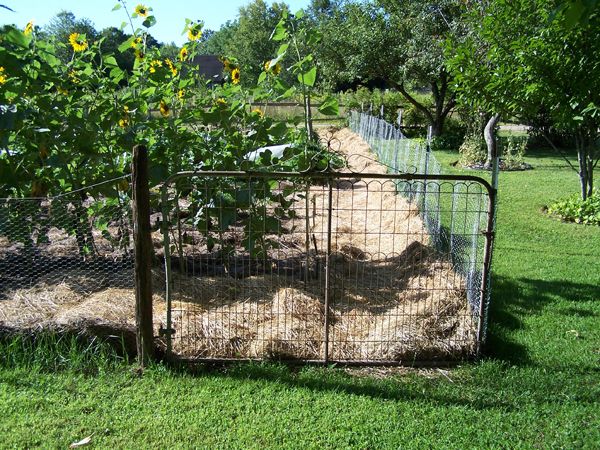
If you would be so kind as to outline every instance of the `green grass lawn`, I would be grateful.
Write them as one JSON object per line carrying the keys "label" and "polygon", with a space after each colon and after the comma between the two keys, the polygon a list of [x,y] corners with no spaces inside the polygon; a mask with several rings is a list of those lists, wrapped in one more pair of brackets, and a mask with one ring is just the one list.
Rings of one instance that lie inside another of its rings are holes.
{"label": "green grass lawn", "polygon": [[[578,190],[577,177],[561,159],[543,151],[526,158],[535,167],[534,171],[501,173],[497,238],[494,256],[493,294],[489,336],[485,359],[442,373],[434,370],[383,377],[350,375],[339,369],[305,368],[297,369],[271,364],[251,364],[218,369],[198,368],[195,373],[156,366],[139,376],[126,364],[111,366],[101,361],[83,364],[85,371],[68,368],[58,371],[49,370],[54,364],[5,363],[0,369],[0,448],[61,448],[92,434],[91,448],[174,448],[179,447],[240,448],[598,448],[600,440],[600,228],[561,223],[544,215],[543,206]],[[446,172],[461,172],[448,166],[459,156],[441,151],[437,155]]]}

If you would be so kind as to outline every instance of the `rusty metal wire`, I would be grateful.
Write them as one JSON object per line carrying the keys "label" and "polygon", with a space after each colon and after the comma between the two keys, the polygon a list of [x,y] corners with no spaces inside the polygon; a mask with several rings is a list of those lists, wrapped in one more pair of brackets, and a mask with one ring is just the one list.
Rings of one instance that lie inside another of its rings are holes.
{"label": "rusty metal wire", "polygon": [[[197,359],[285,359],[363,363],[405,363],[454,359],[475,356],[481,339],[483,285],[484,235],[464,219],[471,214],[487,214],[487,188],[474,179],[429,179],[418,176],[355,173],[303,174],[181,174],[165,187],[163,226],[166,244],[163,250],[168,276],[167,305],[170,316],[166,323],[174,333],[170,349],[179,357]],[[424,210],[431,202],[416,202],[400,193],[397,186],[411,182],[414,199],[434,195],[440,198],[434,209]],[[458,242],[477,242],[471,252],[456,252]],[[428,214],[442,225],[432,231],[423,218]],[[465,266],[473,267],[470,277],[457,268]],[[462,201],[467,195],[479,198],[478,202]]]}

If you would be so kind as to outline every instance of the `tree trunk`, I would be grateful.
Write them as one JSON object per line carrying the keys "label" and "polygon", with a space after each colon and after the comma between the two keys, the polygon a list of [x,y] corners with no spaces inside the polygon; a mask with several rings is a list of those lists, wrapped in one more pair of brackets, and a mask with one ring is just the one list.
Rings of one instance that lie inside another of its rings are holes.
{"label": "tree trunk", "polygon": [[484,132],[484,138],[486,142],[487,148],[487,157],[484,166],[485,169],[489,170],[492,166],[494,158],[496,158],[498,154],[497,151],[497,146],[495,133],[495,129],[500,119],[500,114],[497,113],[492,116],[485,127]]}
{"label": "tree trunk", "polygon": [[592,151],[593,145],[593,138],[589,138],[583,133],[581,133],[576,139],[576,147],[578,156],[580,185],[582,198],[584,201],[593,194],[593,172],[594,160]]}

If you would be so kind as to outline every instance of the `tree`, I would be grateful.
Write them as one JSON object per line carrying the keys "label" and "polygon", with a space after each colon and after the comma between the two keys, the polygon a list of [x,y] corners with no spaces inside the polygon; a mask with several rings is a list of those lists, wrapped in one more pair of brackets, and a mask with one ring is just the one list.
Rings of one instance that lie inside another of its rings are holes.
{"label": "tree", "polygon": [[[434,136],[440,135],[443,131],[445,121],[456,103],[452,87],[452,79],[445,65],[443,44],[448,37],[463,30],[460,25],[461,10],[455,0],[418,1],[414,0],[379,0],[372,2],[349,0],[338,2],[320,0],[312,2],[311,13],[315,19],[317,26],[324,36],[319,55],[321,61],[330,61],[323,66],[323,75],[338,84],[355,80],[383,80],[389,86],[393,86],[419,111],[426,116],[432,127]],[[419,100],[410,91],[428,89],[433,97],[433,108]]]}
{"label": "tree", "polygon": [[255,83],[262,71],[265,62],[270,59],[277,49],[278,43],[269,39],[274,29],[279,22],[283,12],[289,12],[286,3],[274,3],[268,7],[264,0],[255,0],[246,6],[240,8],[236,27],[227,46],[227,54],[236,58],[242,70],[243,76],[242,83]]}
{"label": "tree", "polygon": [[114,55],[120,69],[129,72],[127,73],[132,73],[135,60],[135,56],[133,51],[120,52],[118,49],[121,44],[129,39],[130,35],[127,34],[120,29],[115,27],[107,27],[100,32],[100,38],[103,39],[102,46],[102,51],[106,54],[110,54]]}
{"label": "tree", "polygon": [[238,27],[238,21],[228,21],[222,25],[220,29],[216,31],[210,30],[205,30],[199,47],[199,53],[207,55],[212,55],[225,56],[228,52],[230,48],[230,43],[234,42],[234,35]]}
{"label": "tree", "polygon": [[[600,16],[592,13],[586,23],[570,29],[563,27],[561,13],[552,2],[541,0],[496,1],[473,4],[469,16],[472,32],[466,39],[452,46],[453,57],[449,63],[453,70],[458,91],[466,102],[490,112],[514,116],[526,123],[531,123],[541,110],[548,112],[553,127],[572,136],[578,157],[578,168],[566,160],[579,175],[582,199],[586,199],[593,191],[593,171],[600,157],[597,146],[600,123],[600,93],[594,88],[600,84],[600,43],[597,38],[600,28]],[[547,141],[552,144],[550,137],[546,134]]]}

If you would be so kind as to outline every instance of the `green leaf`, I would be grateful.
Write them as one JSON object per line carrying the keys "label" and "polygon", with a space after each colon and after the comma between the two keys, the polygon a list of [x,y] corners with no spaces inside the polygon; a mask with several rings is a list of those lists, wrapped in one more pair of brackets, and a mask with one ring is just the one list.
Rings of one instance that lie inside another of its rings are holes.
{"label": "green leaf", "polygon": [[259,76],[258,80],[258,84],[261,84],[265,80],[267,76],[266,72],[263,71]]}
{"label": "green leaf", "polygon": [[339,103],[336,97],[332,96],[327,96],[323,101],[318,110],[321,114],[329,116],[335,116],[339,115]]}
{"label": "green leaf", "polygon": [[300,73],[298,76],[298,81],[306,86],[312,87],[315,83],[317,74],[317,69],[314,65],[311,69],[304,73]]}
{"label": "green leaf", "polygon": [[15,28],[11,27],[8,33],[6,33],[5,38],[7,41],[12,43],[20,47],[24,48],[28,48],[30,43],[32,39],[31,35],[27,36],[19,30]]}
{"label": "green leaf", "polygon": [[287,31],[285,27],[285,23],[282,18],[273,31],[270,37],[271,40],[276,41],[280,41],[284,40],[287,36]]}
{"label": "green leaf", "polygon": [[157,23],[155,16],[151,15],[152,16],[148,16],[143,22],[142,25],[147,28],[149,28],[153,26]]}
{"label": "green leaf", "polygon": [[304,18],[305,14],[304,10],[303,9],[299,9],[294,15],[296,19],[300,19]]}
{"label": "green leaf", "polygon": [[[289,44],[287,43],[283,43],[279,48],[277,52],[277,56],[280,57],[284,55],[289,47]],[[278,60],[280,59],[279,57]]]}
{"label": "green leaf", "polygon": [[122,53],[126,51],[130,48],[131,48],[132,43],[135,41],[136,37],[137,36],[133,35],[132,36],[121,44],[118,48],[118,50]]}
{"label": "green leaf", "polygon": [[114,56],[107,56],[105,57],[104,58],[104,64],[108,67],[118,67],[118,64]]}
{"label": "green leaf", "polygon": [[116,11],[120,9],[121,9],[122,5],[119,3],[117,3],[112,9],[112,11]]}

